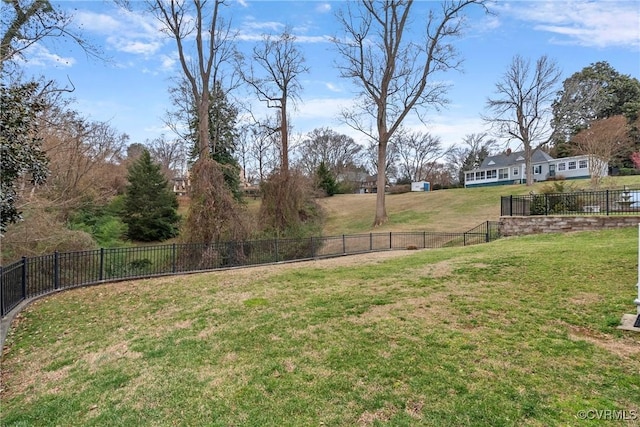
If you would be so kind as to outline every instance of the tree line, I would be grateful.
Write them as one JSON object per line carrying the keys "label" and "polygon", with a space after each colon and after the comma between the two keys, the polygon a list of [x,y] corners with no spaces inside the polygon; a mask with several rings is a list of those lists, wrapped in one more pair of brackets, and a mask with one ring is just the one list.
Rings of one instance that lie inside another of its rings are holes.
{"label": "tree line", "polygon": [[[28,47],[52,37],[68,37],[98,58],[101,51],[68,28],[73,17],[55,9],[48,1],[13,0],[2,3],[4,28],[0,45],[0,72],[2,76],[2,223],[3,241],[34,211],[45,226],[24,228],[14,240],[30,241],[33,251],[50,249],[55,242],[78,241],[78,248],[86,244],[85,230],[108,235],[123,233],[136,240],[162,240],[179,234],[186,241],[242,240],[254,236],[299,236],[320,231],[322,216],[314,197],[354,191],[365,175],[376,176],[378,190],[392,182],[429,181],[438,188],[462,184],[464,171],[479,166],[482,160],[514,140],[523,148],[528,165],[534,149],[544,149],[558,156],[586,154],[623,170],[634,170],[638,165],[640,85],[637,79],[620,74],[604,61],[589,65],[560,84],[560,71],[553,59],[543,56],[534,62],[517,54],[495,88],[495,96],[488,98],[484,118],[490,130],[485,133],[468,135],[453,147],[444,147],[438,136],[404,127],[411,114],[426,122],[429,111],[446,106],[448,85],[433,75],[456,70],[461,62],[454,41],[463,33],[462,18],[471,7],[491,13],[485,0],[447,0],[436,4],[427,16],[416,16],[413,0],[347,2],[335,16],[341,30],[333,40],[340,75],[360,89],[353,109],[343,111],[340,119],[370,142],[365,146],[329,128],[318,128],[305,135],[293,135],[289,112],[302,99],[302,77],[310,70],[290,26],[279,34],[264,34],[247,55],[238,53],[236,34],[222,0],[115,1],[120,7],[153,13],[175,45],[181,68],[169,90],[172,103],[164,118],[173,135],[135,143],[107,123],[93,122],[73,109],[72,88],[43,78],[39,81],[23,81],[18,59],[28,61]],[[191,186],[189,209],[181,220],[176,213],[178,205],[168,186],[173,178],[188,174]],[[249,213],[240,189],[247,184],[259,185],[263,198],[256,218]],[[242,100],[241,91],[262,102],[270,113],[260,117]],[[385,191],[378,191],[374,226],[386,222]],[[55,229],[75,236],[62,239],[50,231]],[[423,38],[407,36],[421,30]],[[418,30],[416,20],[425,23]]]}

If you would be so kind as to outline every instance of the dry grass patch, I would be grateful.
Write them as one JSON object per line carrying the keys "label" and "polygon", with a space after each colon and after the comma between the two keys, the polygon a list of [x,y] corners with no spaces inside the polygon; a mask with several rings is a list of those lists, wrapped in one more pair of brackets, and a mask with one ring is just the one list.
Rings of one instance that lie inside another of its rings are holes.
{"label": "dry grass patch", "polygon": [[565,325],[569,331],[569,338],[578,341],[586,341],[599,347],[606,350],[616,356],[625,359],[629,359],[640,355],[640,343],[631,341],[621,341],[612,337],[591,329],[574,325]]}

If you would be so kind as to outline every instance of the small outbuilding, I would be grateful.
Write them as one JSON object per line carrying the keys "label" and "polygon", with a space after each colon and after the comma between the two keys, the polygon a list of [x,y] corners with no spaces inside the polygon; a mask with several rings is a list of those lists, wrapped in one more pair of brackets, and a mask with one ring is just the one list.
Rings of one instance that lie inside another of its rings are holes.
{"label": "small outbuilding", "polygon": [[420,181],[416,182],[412,182],[411,185],[411,191],[413,192],[426,191],[430,191],[430,183],[428,182],[423,181]]}

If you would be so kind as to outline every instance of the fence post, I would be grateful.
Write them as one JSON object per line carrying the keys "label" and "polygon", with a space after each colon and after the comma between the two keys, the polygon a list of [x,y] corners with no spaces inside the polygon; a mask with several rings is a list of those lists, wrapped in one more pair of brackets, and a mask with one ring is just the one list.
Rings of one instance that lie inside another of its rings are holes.
{"label": "fence post", "polygon": [[313,235],[311,238],[311,258],[315,258],[315,241]]}
{"label": "fence post", "polygon": [[426,231],[423,231],[423,249],[426,249]]}
{"label": "fence post", "polygon": [[513,195],[510,195],[510,201],[509,212],[509,216],[513,216]]}
{"label": "fence post", "polygon": [[102,281],[104,277],[103,270],[104,272],[104,248],[100,248],[100,252],[99,269],[99,281]]}
{"label": "fence post", "polygon": [[3,268],[0,264],[0,317],[4,317],[5,311],[4,313],[5,308],[4,303],[4,291],[3,280],[4,276],[3,272]]}
{"label": "fence post", "polygon": [[490,241],[490,222],[488,221],[486,221],[486,235],[485,243],[491,242]]}
{"label": "fence post", "polygon": [[392,232],[389,232],[389,249],[392,249]]}
{"label": "fence post", "polygon": [[546,194],[544,195],[545,199],[545,216],[548,216],[549,214],[549,202],[548,195]]}
{"label": "fence post", "polygon": [[279,262],[279,247],[278,242],[279,242],[278,238],[276,238],[274,239],[275,247],[275,262]]}
{"label": "fence post", "polygon": [[26,256],[22,256],[22,275],[21,279],[22,293],[22,298],[24,301],[27,297],[27,276],[28,260]]}
{"label": "fence post", "polygon": [[369,237],[370,237],[369,241],[370,239],[370,251],[373,251],[373,239],[372,234],[371,232]]}
{"label": "fence post", "polygon": [[467,234],[465,231],[463,234],[463,246],[466,246],[466,238]]}
{"label": "fence post", "polygon": [[609,213],[609,191],[607,188],[606,193],[606,214],[608,217]]}
{"label": "fence post", "polygon": [[343,250],[343,254],[346,254],[346,243],[345,236],[343,233],[342,238]]}
{"label": "fence post", "polygon": [[174,242],[172,245],[172,273],[176,273],[177,269],[176,261],[177,257],[176,249],[176,245]]}
{"label": "fence post", "polygon": [[60,285],[60,273],[59,256],[59,252],[56,250],[54,253],[54,289],[59,289]]}

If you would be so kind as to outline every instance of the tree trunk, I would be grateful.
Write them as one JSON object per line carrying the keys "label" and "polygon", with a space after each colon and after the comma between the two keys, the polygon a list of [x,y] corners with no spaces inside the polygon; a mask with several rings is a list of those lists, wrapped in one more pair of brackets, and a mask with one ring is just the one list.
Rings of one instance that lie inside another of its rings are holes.
{"label": "tree trunk", "polygon": [[526,182],[526,186],[530,186],[534,184],[534,178],[532,162],[532,149],[529,143],[524,143],[525,159],[525,164]]}
{"label": "tree trunk", "polygon": [[287,112],[286,97],[283,97],[281,108],[281,139],[282,147],[281,164],[281,168],[284,173],[287,173],[289,169],[288,148],[288,129]]}
{"label": "tree trunk", "polygon": [[204,92],[198,104],[198,146],[199,160],[209,156],[209,95],[205,92]]}
{"label": "tree trunk", "polygon": [[382,225],[387,222],[388,218],[386,211],[385,200],[386,174],[386,158],[387,142],[384,137],[380,137],[378,148],[377,186],[376,203],[376,213],[373,225],[375,227]]}

